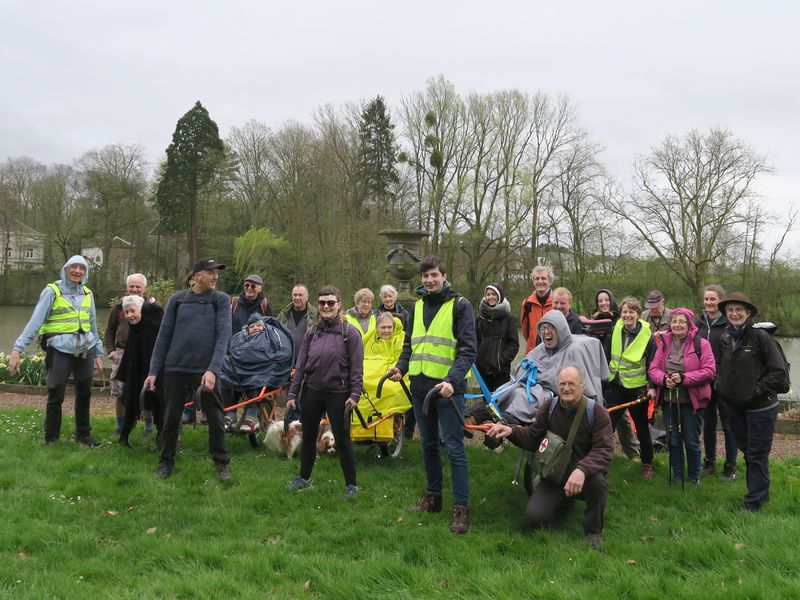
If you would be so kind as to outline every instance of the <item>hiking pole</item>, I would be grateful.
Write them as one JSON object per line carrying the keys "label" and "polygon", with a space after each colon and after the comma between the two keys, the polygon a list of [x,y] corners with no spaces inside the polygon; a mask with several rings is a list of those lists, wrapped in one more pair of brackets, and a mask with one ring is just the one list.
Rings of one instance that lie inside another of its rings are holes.
{"label": "hiking pole", "polygon": [[684,441],[684,430],[682,422],[682,410],[679,402],[677,402],[676,406],[678,413],[678,425],[679,447],[678,446],[679,453],[679,457],[681,461],[682,481],[682,492],[685,492],[685,481],[688,476],[688,452],[687,455],[687,462],[684,463],[683,453]]}
{"label": "hiking pole", "polygon": [[522,463],[523,458],[527,451],[521,448],[519,457],[517,461],[514,479],[511,481],[512,485],[516,486],[520,485],[518,479],[521,469]]}
{"label": "hiking pole", "polygon": [[669,486],[672,487],[672,455],[673,451],[672,440],[673,427],[674,425],[672,415],[672,397],[671,390],[667,390],[667,395],[668,399],[667,408],[669,415],[668,440],[669,463],[668,468],[668,476]]}

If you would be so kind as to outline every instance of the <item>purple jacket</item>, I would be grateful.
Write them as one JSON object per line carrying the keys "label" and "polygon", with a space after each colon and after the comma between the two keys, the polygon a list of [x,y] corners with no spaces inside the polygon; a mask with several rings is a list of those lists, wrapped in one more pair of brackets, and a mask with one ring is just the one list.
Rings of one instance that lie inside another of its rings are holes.
{"label": "purple jacket", "polygon": [[364,351],[360,332],[352,324],[344,323],[348,338],[346,346],[342,334],[342,321],[338,318],[331,322],[323,320],[314,327],[308,329],[300,346],[293,379],[288,394],[288,399],[292,400],[297,398],[304,380],[304,384],[315,390],[325,392],[349,392],[349,397],[358,402],[362,392],[363,366]]}
{"label": "purple jacket", "polygon": [[[698,332],[693,313],[687,309],[680,308],[672,310],[672,317],[679,311],[686,315],[689,323],[689,329],[684,347],[684,370],[682,384],[686,388],[694,410],[705,408],[711,396],[711,384],[716,376],[716,364],[711,346],[706,339],[700,337],[700,357],[696,353],[694,347],[694,337]],[[667,330],[663,335],[655,355],[648,369],[648,374],[651,381],[657,388],[660,400],[666,374],[666,363],[672,343],[673,333]]]}

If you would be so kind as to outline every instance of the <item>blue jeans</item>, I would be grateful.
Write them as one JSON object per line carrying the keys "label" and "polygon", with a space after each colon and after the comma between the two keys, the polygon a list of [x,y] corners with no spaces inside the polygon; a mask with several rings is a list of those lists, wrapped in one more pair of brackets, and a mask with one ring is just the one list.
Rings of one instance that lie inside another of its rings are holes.
{"label": "blue jeans", "polygon": [[670,440],[670,460],[673,476],[676,480],[684,480],[684,447],[686,452],[686,460],[689,480],[695,482],[700,480],[701,470],[701,458],[700,435],[702,423],[702,409],[695,412],[691,403],[669,403],[662,400],[664,425]]}
{"label": "blue jeans", "polygon": [[729,410],[726,404],[718,398],[716,391],[712,391],[711,399],[704,410],[704,421],[703,432],[705,455],[706,461],[716,462],[717,434],[717,414],[718,412],[724,436],[725,452],[725,467],[735,467],[738,449],[735,437],[729,423]]}
{"label": "blue jeans", "polygon": [[748,492],[744,499],[744,506],[751,510],[759,510],[762,505],[769,501],[770,476],[769,467],[769,459],[778,411],[779,407],[777,403],[772,407],[756,411],[743,411],[729,407],[730,424],[738,445],[742,449],[745,461],[747,486]]}
{"label": "blue jeans", "polygon": [[[449,399],[439,396],[430,403],[428,415],[422,413],[424,395],[419,395],[415,392],[412,396],[412,404],[420,435],[426,479],[426,490],[434,494],[442,495],[442,469],[439,434],[440,429],[451,467],[453,504],[468,505],[469,495],[468,464],[464,446],[462,426],[454,412]],[[464,410],[464,396],[456,393],[452,398],[462,415]]]}

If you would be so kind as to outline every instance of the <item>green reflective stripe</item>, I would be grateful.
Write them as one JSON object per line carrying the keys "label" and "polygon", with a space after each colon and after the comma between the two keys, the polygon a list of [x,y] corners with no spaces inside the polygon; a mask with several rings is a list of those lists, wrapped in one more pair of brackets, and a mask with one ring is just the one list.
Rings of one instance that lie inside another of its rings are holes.
{"label": "green reflective stripe", "polygon": [[433,344],[449,346],[453,348],[457,347],[456,341],[451,339],[428,335],[415,338],[412,338],[412,345],[422,343],[431,343]]}
{"label": "green reflective stripe", "polygon": [[645,375],[645,368],[640,368],[642,369],[627,371],[620,371],[619,374],[620,378],[631,378]]}
{"label": "green reflective stripe", "polygon": [[443,365],[452,366],[455,361],[444,357],[437,356],[432,354],[424,353],[413,353],[410,360],[423,361],[428,361]]}
{"label": "green reflective stripe", "polygon": [[84,332],[89,332],[91,328],[91,314],[90,310],[92,302],[91,291],[83,285],[84,296],[77,311],[70,302],[63,297],[60,288],[52,283],[47,286],[53,290],[55,296],[48,317],[39,329],[39,334],[58,334]]}
{"label": "green reflective stripe", "polygon": [[428,327],[424,326],[424,304],[421,299],[416,302],[411,338],[411,356],[409,362],[409,374],[413,376],[423,374],[431,378],[442,379],[446,377],[456,358],[456,341],[453,334],[453,306],[456,299],[451,299],[442,304]]}

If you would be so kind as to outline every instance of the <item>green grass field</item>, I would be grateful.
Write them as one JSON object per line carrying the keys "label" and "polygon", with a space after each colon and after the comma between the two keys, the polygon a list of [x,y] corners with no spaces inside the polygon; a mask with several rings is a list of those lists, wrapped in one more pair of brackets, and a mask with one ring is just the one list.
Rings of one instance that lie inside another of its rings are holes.
{"label": "green grass field", "polygon": [[[343,481],[337,459],[319,458],[314,473],[315,489],[288,494],[285,483],[298,473],[298,461],[251,449],[245,438],[230,438],[234,483],[224,486],[213,477],[205,429],[185,431],[174,477],[162,483],[154,477],[157,460],[138,430],[132,435],[133,451],[109,442],[94,450],[71,442],[71,419],[66,417],[62,443],[45,448],[42,443],[40,411],[18,409],[0,412],[0,597],[17,598],[448,598],[800,598],[800,458],[774,462],[772,503],[758,515],[733,508],[744,493],[744,483],[724,484],[707,477],[699,488],[668,487],[664,455],[657,457],[655,480],[642,480],[637,465],[618,457],[612,466],[604,551],[589,550],[581,531],[582,503],[560,529],[522,534],[518,529],[526,498],[522,487],[511,486],[518,450],[510,448],[500,455],[470,446],[472,531],[463,537],[449,534],[449,492],[445,494],[446,510],[439,515],[407,513],[424,486],[419,446],[412,442],[397,460],[374,458],[364,446],[357,449],[360,496],[349,502],[342,502]],[[114,427],[111,417],[94,421],[94,435],[108,437]]]}

